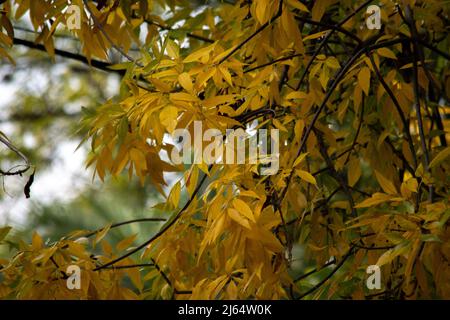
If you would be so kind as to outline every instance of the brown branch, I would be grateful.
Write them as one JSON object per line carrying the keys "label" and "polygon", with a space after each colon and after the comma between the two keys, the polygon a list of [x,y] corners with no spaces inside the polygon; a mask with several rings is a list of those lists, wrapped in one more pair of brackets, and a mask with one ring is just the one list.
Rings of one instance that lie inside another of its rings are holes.
{"label": "brown branch", "polygon": [[[114,65],[113,64],[106,62],[98,60],[93,59],[89,59],[82,55],[63,50],[59,49],[55,49],[55,54],[59,56],[80,62],[91,66],[97,69],[104,71],[118,74],[122,76],[125,74],[125,70],[114,70],[109,68]],[[44,45],[35,43],[31,41],[23,39],[18,38],[14,38],[13,43],[16,45],[20,45],[25,46],[29,48],[34,49],[45,52],[47,52]]]}
{"label": "brown branch", "polygon": [[[194,191],[191,197],[184,206],[175,216],[169,223],[164,226],[154,235],[146,241],[137,247],[129,251],[125,254],[115,259],[114,259],[107,263],[97,267],[92,270],[97,271],[103,269],[116,263],[124,259],[141,250],[149,245],[160,237],[172,226],[176,223],[181,216],[184,211],[188,208],[193,201],[199,191],[207,176],[205,173],[203,177]],[[209,171],[211,169],[212,165],[211,164],[208,168]]]}
{"label": "brown branch", "polygon": [[330,24],[322,22],[316,21],[300,16],[295,16],[295,19],[304,22],[314,25],[323,27],[331,29],[334,31],[337,31],[346,35],[357,42],[358,44],[362,44],[360,43],[364,42],[353,33],[341,27],[342,23],[336,24]]}
{"label": "brown branch", "polygon": [[417,39],[419,43],[423,45],[425,47],[441,56],[450,61],[450,54],[446,53],[447,52],[442,51],[436,47],[431,44],[427,42],[422,39]]}
{"label": "brown branch", "polygon": [[152,267],[156,266],[152,263],[143,263],[139,264],[132,264],[128,265],[110,266],[105,269],[114,269],[112,270],[119,269],[126,269],[133,268],[148,267]]}
{"label": "brown branch", "polygon": [[[417,31],[415,25],[413,13],[409,5],[406,5],[406,16],[403,16],[401,9],[399,8],[399,12],[402,18],[407,24],[412,34],[413,40],[412,42],[413,46],[413,51],[414,55],[413,60],[413,80],[414,102],[414,106],[416,113],[418,123],[419,131],[419,135],[421,143],[422,150],[424,154],[425,170],[429,172],[429,168],[430,158],[427,146],[426,141],[422,119],[420,101],[420,89],[418,79],[418,63],[417,63],[419,52],[417,39],[418,39]],[[433,187],[431,184],[429,187],[429,198],[430,202],[433,202]]]}
{"label": "brown branch", "polygon": [[376,65],[372,55],[368,55],[372,66],[379,81],[391,99],[399,115],[403,125],[403,127],[409,147],[413,157],[414,168],[417,168],[417,158],[412,138],[409,130],[409,126],[406,119],[402,109],[399,103],[394,94],[384,79],[380,72],[380,71]]}
{"label": "brown branch", "polygon": [[312,288],[308,290],[297,298],[298,300],[302,299],[310,294],[319,288],[324,284],[342,267],[346,261],[353,253],[353,251],[354,247],[351,247],[347,253],[346,253],[342,259],[330,273],[323,279],[313,287]]}
{"label": "brown branch", "polygon": [[[311,122],[306,129],[301,139],[296,158],[298,157],[303,149],[310,134],[315,124],[318,119],[320,114],[336,88],[347,71],[353,64],[363,53],[372,51],[373,50],[398,43],[400,40],[398,39],[382,42],[372,45],[368,45],[374,41],[380,36],[375,36],[365,42],[362,46],[357,48],[354,53],[337,73],[332,81],[328,83],[332,83],[327,89],[327,93],[321,104],[315,113]],[[281,193],[280,202],[283,200],[287,192],[288,187],[293,175],[293,170],[288,177],[286,185]]]}
{"label": "brown branch", "polygon": [[[285,57],[282,57],[260,65],[244,70],[243,72],[246,73],[268,66],[275,64],[279,62],[286,61],[292,59],[296,57],[302,56],[305,54],[301,53],[297,53],[297,54],[290,55]],[[306,54],[308,54],[307,52]]]}
{"label": "brown branch", "polygon": [[24,173],[30,169],[31,168],[31,164],[29,162],[28,158],[16,147],[12,144],[8,138],[4,133],[0,131],[0,142],[7,146],[7,147],[17,155],[25,162],[24,167],[25,168],[17,170],[13,170],[16,166],[7,171],[4,171],[0,169],[0,175],[9,176],[16,175],[20,175]]}
{"label": "brown branch", "polygon": [[348,199],[353,217],[356,217],[356,211],[354,207],[355,205],[352,195],[348,187],[348,185],[340,173],[335,170],[333,163],[328,154],[327,148],[324,141],[322,134],[319,130],[315,129],[314,128],[314,132],[317,138],[318,143],[319,147],[319,151],[324,158],[329,169],[331,175],[338,183],[346,195]]}
{"label": "brown branch", "polygon": [[182,290],[178,290],[172,283],[172,282],[166,274],[159,266],[152,257],[151,260],[155,268],[160,274],[166,282],[173,290],[175,294],[191,294],[192,292],[193,291]]}
{"label": "brown branch", "polygon": [[[138,218],[140,219],[135,219],[121,222],[117,223],[111,225],[110,229],[116,228],[121,226],[133,223],[142,222],[163,222],[167,220],[168,219],[162,218]],[[104,229],[105,228],[100,228],[96,230],[91,232],[84,236],[88,238],[98,233]]]}
{"label": "brown branch", "polygon": [[350,151],[347,154],[346,161],[345,159],[344,163],[347,164],[350,158],[351,152],[355,147],[357,144],[357,140],[359,136],[362,126],[364,119],[365,99],[363,94],[362,99],[362,101],[360,114],[359,118],[358,125],[355,135],[355,136],[350,147]]}
{"label": "brown branch", "polygon": [[[418,39],[420,39],[414,22],[412,25],[412,30],[413,36],[417,46],[417,53],[421,62],[421,66],[424,71],[427,78],[430,84],[430,91],[434,86],[438,92],[438,94],[442,96],[441,88],[436,84],[434,79],[429,71],[425,61],[425,57],[423,49],[419,44]],[[439,135],[440,142],[442,147],[447,147],[446,137],[444,128],[437,104],[432,104],[432,116],[431,114],[432,121],[436,123],[437,127],[441,132]],[[431,145],[431,141],[429,144]]]}
{"label": "brown branch", "polygon": [[298,277],[294,280],[294,284],[295,283],[304,279],[315,273],[316,273],[331,265],[336,263],[336,259],[334,258],[328,262],[326,263],[322,266],[318,268],[316,268]]}

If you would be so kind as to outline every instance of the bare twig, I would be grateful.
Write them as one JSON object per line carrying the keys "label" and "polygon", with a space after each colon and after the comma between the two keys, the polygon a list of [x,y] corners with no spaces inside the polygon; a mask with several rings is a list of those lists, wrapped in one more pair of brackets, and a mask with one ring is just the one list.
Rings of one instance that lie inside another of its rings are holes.
{"label": "bare twig", "polygon": [[5,176],[20,175],[24,173],[30,169],[31,168],[31,164],[29,162],[28,158],[17,148],[12,144],[8,138],[4,133],[0,131],[0,142],[7,146],[7,147],[22,159],[25,163],[22,169],[15,170],[11,169],[7,171],[4,171],[0,169],[0,174]]}

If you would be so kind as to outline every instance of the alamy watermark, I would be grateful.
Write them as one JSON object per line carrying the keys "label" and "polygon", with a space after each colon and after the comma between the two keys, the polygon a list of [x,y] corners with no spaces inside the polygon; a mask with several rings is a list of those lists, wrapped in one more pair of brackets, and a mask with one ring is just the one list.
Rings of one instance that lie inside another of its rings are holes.
{"label": "alamy watermark", "polygon": [[366,273],[371,275],[367,278],[366,283],[366,287],[370,290],[376,290],[381,289],[381,271],[379,266],[377,265],[369,265],[366,270]]}
{"label": "alamy watermark", "polygon": [[69,30],[80,30],[81,28],[81,10],[79,6],[75,5],[70,5],[69,7],[68,5],[66,12],[67,16],[66,25]]}
{"label": "alamy watermark", "polygon": [[66,285],[69,290],[80,289],[81,289],[81,270],[79,266],[77,265],[69,265],[66,270],[66,275],[67,273],[68,277],[66,280]]}
{"label": "alamy watermark", "polygon": [[374,30],[374,29],[378,30],[381,29],[381,11],[379,6],[375,5],[371,5],[367,7],[366,12],[369,16],[366,19],[366,25],[369,30]]}

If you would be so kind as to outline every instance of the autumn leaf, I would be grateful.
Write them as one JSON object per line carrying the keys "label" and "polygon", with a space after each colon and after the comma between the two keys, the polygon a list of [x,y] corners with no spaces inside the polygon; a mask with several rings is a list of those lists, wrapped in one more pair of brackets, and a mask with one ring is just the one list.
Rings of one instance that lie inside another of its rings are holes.
{"label": "autumn leaf", "polygon": [[394,200],[396,199],[392,196],[393,195],[380,193],[375,193],[369,198],[356,205],[355,204],[355,208],[363,208],[370,207],[383,203]]}
{"label": "autumn leaf", "polygon": [[432,168],[436,166],[446,159],[446,158],[450,156],[450,147],[447,147],[438,153],[431,162],[430,161],[429,167]]}
{"label": "autumn leaf", "polygon": [[295,169],[296,174],[303,180],[307,181],[309,183],[316,185],[317,183],[315,178],[309,172],[302,170],[297,169],[296,171]]}
{"label": "autumn leaf", "polygon": [[379,172],[376,169],[375,171],[375,175],[378,181],[384,192],[393,195],[397,194],[397,191],[393,183],[384,176]]}
{"label": "autumn leaf", "polygon": [[358,83],[359,85],[366,95],[369,95],[370,81],[370,69],[367,67],[362,67],[358,74]]}
{"label": "autumn leaf", "polygon": [[248,205],[243,201],[237,198],[233,200],[233,207],[238,211],[245,217],[249,219],[251,221],[256,222],[255,218],[252,211]]}
{"label": "autumn leaf", "polygon": [[[371,29],[368,3],[349,1],[256,0],[252,1],[124,1],[50,0],[44,1],[0,0],[0,56],[7,75],[0,80],[14,88],[0,119],[12,135],[0,134],[0,143],[5,151],[0,166],[6,190],[36,170],[36,177],[50,176],[50,181],[71,177],[65,170],[53,170],[60,145],[79,140],[95,182],[72,185],[63,208],[45,200],[47,219],[33,219],[40,214],[24,215],[23,232],[11,232],[10,226],[0,226],[0,298],[7,300],[233,299],[252,300],[323,299],[449,299],[448,233],[450,181],[448,167],[450,153],[448,91],[450,85],[448,11],[443,1],[384,1],[380,7],[382,29]],[[367,265],[381,265],[383,288],[373,293],[367,290]],[[81,270],[80,289],[72,290],[67,285],[71,272],[68,267]],[[62,231],[81,227],[86,213],[90,229],[54,234],[55,222]],[[77,162],[78,158],[65,153],[61,157]],[[241,138],[231,138],[236,131],[244,134]],[[72,10],[81,7],[80,18]],[[21,29],[30,24],[32,33]],[[107,226],[94,226],[101,219]]]}

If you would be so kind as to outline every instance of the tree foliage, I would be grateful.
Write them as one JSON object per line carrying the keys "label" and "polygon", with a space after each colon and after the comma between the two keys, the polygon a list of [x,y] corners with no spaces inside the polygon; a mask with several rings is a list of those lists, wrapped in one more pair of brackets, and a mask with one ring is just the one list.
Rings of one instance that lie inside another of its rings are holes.
{"label": "tree foliage", "polygon": [[[448,5],[441,1],[381,1],[381,30],[366,28],[366,9],[373,1],[337,1],[261,0],[196,4],[182,0],[152,1],[2,0],[0,54],[14,63],[9,48],[20,45],[47,51],[50,56],[74,59],[122,76],[120,92],[101,106],[86,110],[82,125],[88,132],[85,140],[92,144],[87,163],[102,181],[106,175],[118,176],[124,172],[146,184],[152,184],[167,200],[156,207],[166,212],[168,220],[157,233],[145,235],[146,241],[136,244],[134,234],[112,247],[103,237],[131,221],[108,225],[96,231],[75,231],[55,242],[47,243],[35,232],[31,243],[7,241],[8,227],[0,229],[0,239],[17,249],[12,258],[0,260],[0,298],[54,298],[93,299],[200,298],[278,299],[323,298],[450,298],[449,158],[447,106],[450,91]],[[184,167],[170,162],[163,154],[171,152],[175,143],[164,138],[178,128],[191,128],[194,121],[201,121],[204,128],[226,129],[251,126],[280,129],[280,167],[276,175],[259,175],[259,164],[194,164]],[[81,29],[70,31],[81,42],[81,54],[55,48],[54,36],[63,30],[70,15],[65,9],[71,4],[81,8]],[[13,25],[27,13],[37,34],[34,42],[15,37]],[[367,265],[381,265],[383,288],[373,293],[365,285]],[[82,285],[80,291],[66,288],[66,267],[75,264],[82,268]],[[291,265],[300,257],[310,266],[305,274],[297,275]],[[167,193],[167,173],[178,172],[178,179]],[[110,52],[119,53],[123,60],[114,64],[107,62]],[[304,254],[296,258],[296,248],[303,248]],[[317,275],[315,284],[307,281]]]}

